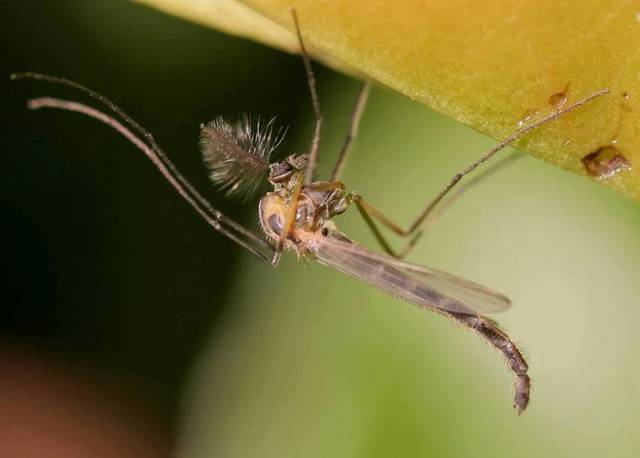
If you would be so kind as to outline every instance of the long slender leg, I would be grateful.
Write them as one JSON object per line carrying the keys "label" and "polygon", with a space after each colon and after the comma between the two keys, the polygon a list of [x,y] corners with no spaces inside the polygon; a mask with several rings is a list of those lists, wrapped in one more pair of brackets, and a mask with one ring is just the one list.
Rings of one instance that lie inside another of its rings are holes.
{"label": "long slender leg", "polygon": [[491,345],[502,353],[506,359],[509,367],[515,376],[515,385],[514,408],[519,416],[526,408],[529,402],[530,396],[530,379],[528,375],[528,366],[521,352],[518,348],[511,340],[508,335],[501,330],[496,323],[484,317],[477,315],[450,312],[444,310],[439,310],[439,312],[451,318],[462,325],[475,331]]}
{"label": "long slender leg", "polygon": [[609,88],[604,88],[567,106],[561,110],[557,110],[538,120],[516,131],[491,149],[454,176],[449,182],[438,194],[419,214],[408,228],[404,228],[390,220],[380,211],[364,200],[361,196],[355,195],[353,200],[372,217],[379,221],[397,235],[404,237],[414,236],[402,253],[406,255],[417,242],[423,233],[419,230],[438,205],[452,190],[460,181],[464,177],[493,157],[501,150],[529,132],[570,112],[586,104],[595,98],[610,92]]}
{"label": "long slender leg", "polygon": [[304,182],[309,183],[315,181],[315,172],[317,164],[317,160],[320,143],[321,135],[324,119],[320,109],[320,104],[316,86],[316,80],[308,54],[301,34],[296,10],[292,7],[291,11],[299,43],[307,77],[307,79],[316,120],[314,134],[310,149],[308,163]]}
{"label": "long slender leg", "polygon": [[394,257],[398,257],[398,255],[384,236],[380,231],[373,220],[368,212],[361,205],[359,200],[355,200],[356,206],[361,216],[365,222],[378,243],[386,253]]}
{"label": "long slender leg", "polygon": [[604,88],[572,104],[561,110],[557,110],[538,120],[529,125],[522,128],[513,133],[475,161],[470,164],[460,172],[453,176],[449,182],[440,192],[425,208],[408,228],[407,232],[412,233],[422,224],[430,213],[438,204],[459,182],[462,178],[493,157],[497,153],[529,132],[545,124],[557,119],[586,104],[597,97],[610,92],[608,88]]}
{"label": "long slender leg", "polygon": [[171,173],[180,183],[193,197],[207,211],[216,219],[226,224],[245,237],[260,245],[266,249],[271,249],[270,245],[261,237],[247,229],[212,207],[211,205],[182,175],[155,140],[152,134],[145,129],[113,102],[106,97],[93,90],[68,79],[32,72],[24,72],[22,73],[11,74],[10,78],[13,80],[30,79],[68,86],[78,90],[99,101],[113,112],[119,116],[148,142],[156,156],[168,168]]}
{"label": "long slender leg", "polygon": [[[431,228],[448,208],[452,205],[465,193],[500,170],[512,164],[524,156],[515,152],[501,160],[457,188],[456,192],[447,197],[428,217],[423,224],[420,229],[412,234],[406,234],[403,229],[391,221],[381,212],[373,207],[360,196],[356,194],[353,199],[360,213],[376,239],[385,252],[399,259],[403,259],[409,254],[421,237],[424,232]],[[372,209],[377,219],[396,234],[402,237],[412,236],[402,249],[398,251],[394,250],[376,225],[367,209]]]}
{"label": "long slender leg", "polygon": [[120,122],[102,112],[77,102],[57,99],[48,97],[29,100],[27,106],[33,110],[44,108],[53,108],[77,112],[101,121],[121,134],[148,157],[164,177],[181,196],[202,218],[216,230],[229,238],[261,259],[267,261],[267,257],[247,240],[246,235],[250,231],[244,228],[240,232],[236,228],[239,224],[230,225],[228,221],[234,221],[214,209],[210,212],[211,207],[203,209],[198,200],[193,197],[172,172],[160,159],[154,150],[145,143]]}
{"label": "long slender leg", "polygon": [[333,170],[330,181],[337,181],[339,180],[346,161],[351,144],[357,135],[362,115],[367,102],[371,87],[371,81],[367,79],[362,86],[355,106],[351,115],[350,127]]}
{"label": "long slender leg", "polygon": [[450,206],[451,206],[468,191],[500,170],[514,163],[524,157],[521,153],[515,152],[505,158],[494,164],[489,168],[459,186],[455,192],[443,200],[426,218],[420,229],[416,231],[400,252],[400,258],[406,257],[412,250],[425,232],[429,230],[434,225]]}
{"label": "long slender leg", "polygon": [[[461,192],[454,194],[439,207],[437,212],[432,213],[423,225],[421,229],[412,234],[407,232],[402,228],[389,219],[386,215],[374,207],[358,194],[352,194],[353,200],[359,212],[378,243],[386,253],[399,259],[405,258],[415,246],[425,231],[432,226],[445,210],[459,198],[465,189],[460,189]],[[393,249],[372,218],[374,217],[397,235],[404,238],[411,236],[408,242],[398,251]]]}

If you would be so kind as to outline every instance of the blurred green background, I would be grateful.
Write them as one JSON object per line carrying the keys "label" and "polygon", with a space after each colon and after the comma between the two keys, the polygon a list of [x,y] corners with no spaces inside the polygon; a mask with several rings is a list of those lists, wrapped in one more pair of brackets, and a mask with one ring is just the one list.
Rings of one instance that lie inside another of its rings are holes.
{"label": "blurred green background", "polygon": [[[172,443],[175,455],[186,458],[268,456],[347,457],[430,456],[444,457],[517,456],[634,457],[640,453],[639,332],[640,205],[590,182],[523,155],[463,197],[426,236],[410,259],[469,278],[508,294],[515,305],[496,319],[526,351],[534,384],[530,409],[519,419],[512,410],[512,378],[501,358],[478,337],[436,315],[422,312],[326,268],[287,256],[276,271],[260,263],[201,222],[137,150],[105,126],[75,114],[56,111],[26,112],[25,99],[42,95],[86,100],[69,89],[32,82],[9,83],[7,76],[1,80],[4,139],[2,181],[4,287],[0,342],[6,351],[24,347],[73,371],[81,371],[106,390],[118,390]],[[244,111],[276,116],[290,130],[281,152],[304,152],[312,131],[312,116],[301,59],[218,33],[125,1],[31,1],[2,3],[2,75],[28,69],[68,77],[107,95],[153,133],[181,170],[220,209],[255,229],[257,199],[247,204],[229,200],[210,185],[197,148],[198,124],[219,115]],[[373,91],[344,181],[400,222],[408,222],[454,173],[494,142],[382,87]],[[359,83],[318,66],[319,90],[327,122],[319,170],[328,174],[345,133]],[[366,244],[375,246],[355,211],[336,220],[344,231]]]}

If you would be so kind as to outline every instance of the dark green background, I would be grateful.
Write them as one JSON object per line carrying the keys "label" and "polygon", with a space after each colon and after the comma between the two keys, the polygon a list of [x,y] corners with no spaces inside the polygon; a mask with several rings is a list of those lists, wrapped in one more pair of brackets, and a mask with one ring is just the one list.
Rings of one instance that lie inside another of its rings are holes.
{"label": "dark green background", "polygon": [[1,70],[3,133],[2,187],[4,290],[1,334],[32,343],[73,360],[131,379],[151,406],[172,422],[181,381],[203,339],[223,312],[239,249],[204,225],[149,164],[148,160],[105,126],[75,114],[53,111],[27,112],[24,102],[30,97],[45,95],[88,100],[73,90],[30,81],[9,83],[9,72],[28,70],[68,77],[108,96],[150,130],[192,182],[229,214],[253,226],[254,206],[227,201],[210,185],[197,148],[198,125],[220,114],[233,115],[242,111],[278,116],[279,123],[299,128],[298,114],[309,104],[300,59],[244,40],[235,39],[125,1],[32,1],[3,3],[2,59]]}

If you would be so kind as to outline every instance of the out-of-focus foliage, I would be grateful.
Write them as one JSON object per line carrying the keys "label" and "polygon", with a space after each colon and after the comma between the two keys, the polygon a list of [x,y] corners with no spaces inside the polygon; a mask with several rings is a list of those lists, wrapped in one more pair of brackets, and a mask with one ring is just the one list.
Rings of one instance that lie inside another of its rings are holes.
{"label": "out-of-focus foliage", "polygon": [[[215,27],[289,50],[295,49],[295,38],[286,30],[292,30],[291,6],[297,9],[305,38],[317,56],[339,67],[355,69],[396,90],[495,138],[503,138],[513,131],[519,122],[556,108],[565,99],[572,101],[608,86],[612,95],[537,131],[517,143],[520,148],[555,165],[582,175],[589,175],[582,158],[605,146],[615,144],[617,161],[604,158],[604,170],[598,180],[629,196],[640,199],[640,138],[638,102],[640,98],[640,8],[637,3],[621,0],[586,0],[577,8],[575,3],[501,0],[486,2],[467,0],[442,1],[436,0],[296,0],[138,0],[162,9]],[[621,159],[624,165],[615,176],[607,176],[607,169],[615,166]]]}

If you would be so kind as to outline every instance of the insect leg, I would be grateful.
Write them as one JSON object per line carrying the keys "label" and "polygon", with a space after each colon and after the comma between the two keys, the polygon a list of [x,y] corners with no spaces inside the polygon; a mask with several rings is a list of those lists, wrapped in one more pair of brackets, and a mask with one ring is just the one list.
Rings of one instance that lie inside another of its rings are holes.
{"label": "insect leg", "polygon": [[345,165],[349,150],[351,144],[357,135],[361,118],[368,99],[371,87],[371,81],[367,79],[363,84],[360,90],[356,104],[351,115],[350,127],[333,170],[330,181],[338,181]]}
{"label": "insect leg", "polygon": [[[398,258],[402,258],[404,256],[404,252],[396,252],[391,246],[384,235],[382,234],[372,218],[372,213],[368,211],[369,205],[359,195],[355,194],[353,200],[360,214],[377,241],[384,251],[391,256]],[[381,213],[374,209],[376,212],[375,217],[379,219],[384,218],[383,220],[384,224],[399,235],[405,235],[400,233],[393,229],[402,230],[399,227],[389,220]]]}
{"label": "insect leg", "polygon": [[514,407],[519,416],[525,410],[528,404],[530,396],[530,379],[528,375],[528,366],[521,352],[505,332],[499,329],[498,325],[494,322],[481,316],[477,315],[458,313],[443,310],[439,310],[439,312],[451,318],[458,323],[475,331],[487,341],[491,345],[502,353],[506,359],[509,367],[515,376],[515,385]]}
{"label": "insect leg", "polygon": [[[424,222],[420,229],[413,234],[409,233],[397,224],[392,221],[383,213],[374,207],[362,197],[356,194],[353,196],[353,200],[365,222],[373,234],[379,244],[386,253],[399,259],[403,259],[411,251],[425,231],[432,227],[444,212],[452,205],[467,191],[498,171],[523,157],[521,154],[513,153],[457,188],[456,192],[447,197],[428,217]],[[413,235],[405,245],[398,251],[394,250],[390,245],[373,220],[372,217],[376,218],[386,227],[399,236],[405,238]]]}
{"label": "insect leg", "polygon": [[442,212],[457,199],[455,195],[441,205],[438,213],[433,212],[464,177],[492,158],[500,151],[529,132],[570,112],[586,104],[597,97],[609,93],[609,89],[605,88],[598,91],[573,103],[560,110],[555,111],[513,133],[454,176],[449,182],[438,194],[418,215],[410,226],[404,228],[393,222],[381,212],[358,195],[354,195],[353,200],[361,210],[377,220],[397,235],[404,237],[414,236],[399,254],[400,257],[406,256],[415,245],[422,235],[424,226],[433,223]]}
{"label": "insect leg", "polygon": [[271,249],[270,245],[263,238],[234,221],[212,207],[211,205],[182,175],[155,140],[152,134],[145,129],[124,111],[108,98],[93,90],[73,81],[63,78],[32,72],[19,73],[11,74],[11,80],[31,79],[41,81],[67,86],[78,90],[99,101],[113,112],[119,116],[145,139],[146,139],[152,150],[151,155],[157,157],[169,170],[173,176],[196,201],[207,211],[217,219],[223,222],[246,238],[266,249]]}
{"label": "insect leg", "polygon": [[421,212],[405,232],[412,234],[418,230],[436,207],[460,181],[464,177],[472,172],[481,165],[492,158],[500,151],[531,131],[543,125],[555,120],[584,105],[597,97],[610,92],[606,87],[577,101],[561,110],[556,110],[534,122],[517,130],[466,167],[461,171],[453,176],[449,182],[427,206]]}
{"label": "insect leg", "polygon": [[[167,166],[159,158],[155,150],[144,142],[121,123],[112,117],[102,112],[78,102],[63,100],[47,97],[28,100],[28,108],[35,110],[42,108],[53,108],[76,112],[89,116],[106,124],[121,134],[148,157],[164,177],[181,196],[210,225],[216,230],[229,238],[261,259],[267,261],[267,257],[252,243],[253,239],[247,240],[246,234],[251,232],[209,205],[205,209],[201,206],[200,201],[192,196],[188,190]],[[242,228],[240,232],[237,227]]]}
{"label": "insect leg", "polygon": [[307,79],[316,120],[314,134],[311,144],[305,180],[307,184],[315,181],[315,173],[322,128],[324,119],[320,109],[320,104],[316,86],[316,81],[309,56],[308,54],[301,34],[296,10],[292,7],[291,11],[298,39],[307,77]]}

